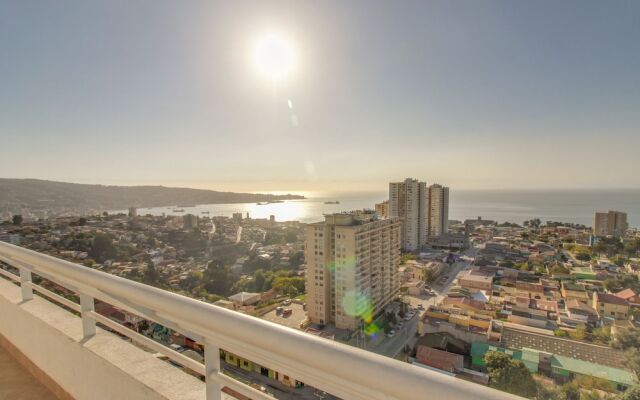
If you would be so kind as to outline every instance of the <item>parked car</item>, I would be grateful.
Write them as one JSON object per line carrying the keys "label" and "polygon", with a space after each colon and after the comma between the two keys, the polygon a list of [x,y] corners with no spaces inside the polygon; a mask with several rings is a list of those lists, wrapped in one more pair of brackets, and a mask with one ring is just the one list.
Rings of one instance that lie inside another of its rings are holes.
{"label": "parked car", "polygon": [[387,335],[390,338],[394,336],[396,332],[393,330],[392,330],[388,332]]}
{"label": "parked car", "polygon": [[284,308],[285,307],[279,306],[277,307],[276,308],[276,314],[281,314],[283,312]]}
{"label": "parked car", "polygon": [[292,310],[293,309],[288,308],[284,309],[282,314],[284,317],[288,316],[292,314]]}
{"label": "parked car", "polygon": [[285,306],[289,306],[292,302],[292,300],[290,299],[285,299],[282,304]]}

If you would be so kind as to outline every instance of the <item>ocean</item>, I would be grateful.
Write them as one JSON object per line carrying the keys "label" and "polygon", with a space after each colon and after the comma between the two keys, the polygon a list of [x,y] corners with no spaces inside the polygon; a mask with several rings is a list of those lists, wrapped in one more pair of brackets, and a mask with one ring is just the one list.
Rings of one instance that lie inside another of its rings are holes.
{"label": "ocean", "polygon": [[[521,224],[525,220],[539,218],[543,221],[558,221],[576,223],[592,226],[595,211],[617,210],[627,212],[630,227],[640,227],[640,189],[616,190],[457,190],[450,188],[450,219],[461,220],[480,217],[501,222],[509,221]],[[375,203],[385,200],[389,194],[382,192],[357,192],[323,193],[312,195],[303,200],[294,200],[263,205],[252,203],[198,205],[194,207],[181,207],[184,212],[174,212],[175,207],[140,208],[137,212],[141,215],[181,215],[189,213],[197,215],[220,216],[230,216],[235,212],[248,213],[253,218],[267,218],[273,214],[277,221],[290,221],[313,222],[322,220],[324,214],[367,208],[373,208]],[[325,204],[326,201],[339,201],[339,204]]]}

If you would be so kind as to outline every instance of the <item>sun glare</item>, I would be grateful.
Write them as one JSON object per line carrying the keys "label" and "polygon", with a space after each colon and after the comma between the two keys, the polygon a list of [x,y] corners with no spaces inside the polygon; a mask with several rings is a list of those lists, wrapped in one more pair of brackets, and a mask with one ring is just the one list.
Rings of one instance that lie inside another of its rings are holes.
{"label": "sun glare", "polygon": [[253,62],[257,70],[266,77],[274,81],[281,80],[285,78],[293,68],[295,60],[295,53],[292,44],[286,37],[276,34],[272,34],[259,39],[256,43],[253,50]]}

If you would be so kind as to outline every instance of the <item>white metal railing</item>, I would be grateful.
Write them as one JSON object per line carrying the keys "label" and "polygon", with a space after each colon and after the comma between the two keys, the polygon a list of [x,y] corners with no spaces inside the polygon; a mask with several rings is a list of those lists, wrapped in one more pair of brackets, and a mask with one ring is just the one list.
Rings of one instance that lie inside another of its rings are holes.
{"label": "white metal railing", "polygon": [[[220,368],[220,348],[299,380],[304,383],[345,399],[379,400],[398,399],[512,399],[517,397],[487,387],[451,377],[356,348],[312,335],[176,294],[92,269],[23,248],[0,242],[0,261],[18,269],[18,276],[0,268],[0,274],[20,284],[23,301],[32,299],[34,290],[56,302],[80,313],[84,339],[95,335],[97,322],[147,347],[206,377],[206,400],[221,399],[221,389],[226,386],[252,399],[273,399],[272,397],[223,374]],[[94,299],[100,300],[181,333],[205,345],[205,363],[201,364],[95,312]],[[80,305],[32,283],[32,274],[36,274],[77,293],[80,299]]]}

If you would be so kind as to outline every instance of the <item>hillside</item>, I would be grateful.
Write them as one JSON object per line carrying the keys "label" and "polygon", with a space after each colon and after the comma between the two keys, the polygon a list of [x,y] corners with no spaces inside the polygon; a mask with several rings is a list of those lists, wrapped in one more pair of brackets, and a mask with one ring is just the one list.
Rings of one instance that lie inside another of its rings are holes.
{"label": "hillside", "polygon": [[7,211],[16,213],[23,209],[34,211],[46,211],[55,213],[73,211],[125,209],[130,206],[143,207],[206,204],[257,202],[292,199],[303,199],[303,196],[293,195],[279,195],[223,192],[207,190],[184,188],[173,188],[161,186],[112,186],[68,183],[33,179],[10,179],[0,178],[0,211]]}

